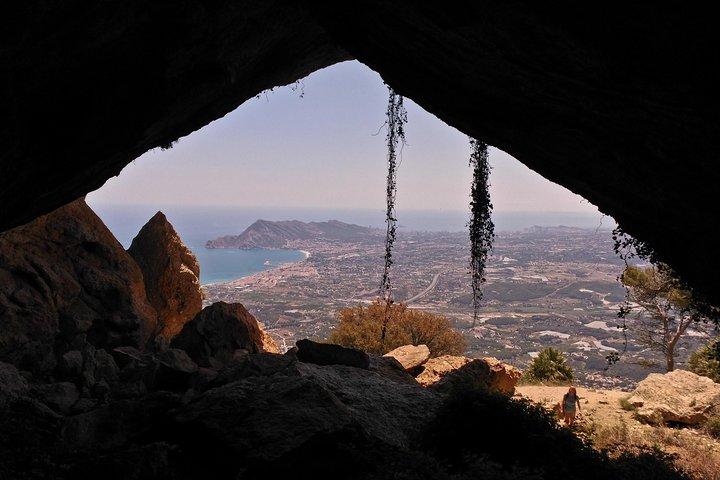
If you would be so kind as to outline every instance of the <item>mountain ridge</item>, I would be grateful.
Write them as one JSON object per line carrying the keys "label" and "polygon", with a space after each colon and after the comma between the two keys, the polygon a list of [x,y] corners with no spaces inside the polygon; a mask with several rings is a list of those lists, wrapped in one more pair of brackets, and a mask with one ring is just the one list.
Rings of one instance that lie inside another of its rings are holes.
{"label": "mountain ridge", "polygon": [[295,240],[304,240],[325,239],[343,242],[376,240],[381,237],[381,232],[378,228],[364,227],[335,220],[330,220],[323,222],[304,222],[297,220],[272,221],[260,219],[249,226],[240,235],[226,235],[206,242],[205,247],[210,249],[223,248],[255,249],[260,248],[288,248],[288,242]]}

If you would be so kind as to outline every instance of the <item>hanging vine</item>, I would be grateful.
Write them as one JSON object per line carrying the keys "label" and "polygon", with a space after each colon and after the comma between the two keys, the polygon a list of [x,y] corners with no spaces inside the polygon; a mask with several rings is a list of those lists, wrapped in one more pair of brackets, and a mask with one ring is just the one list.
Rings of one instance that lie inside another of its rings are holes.
{"label": "hanging vine", "polygon": [[473,180],[471,185],[470,218],[468,224],[470,240],[470,260],[473,301],[473,328],[476,324],[479,313],[480,302],[482,298],[482,284],[486,280],[484,274],[486,261],[491,250],[494,237],[494,225],[491,218],[492,207],[489,191],[489,178],[490,168],[487,144],[479,140],[470,138],[471,153],[469,164],[473,169]]}
{"label": "hanging vine", "polygon": [[392,293],[392,284],[390,278],[390,270],[393,263],[392,251],[396,236],[396,230],[395,201],[396,197],[397,150],[399,143],[405,144],[404,125],[407,121],[407,113],[403,104],[403,97],[395,92],[392,88],[388,86],[389,97],[386,114],[387,134],[386,138],[387,148],[387,165],[388,169],[386,187],[386,229],[384,267],[380,289],[380,296],[384,299],[386,306],[381,332],[381,341],[384,341],[390,317],[393,300]]}

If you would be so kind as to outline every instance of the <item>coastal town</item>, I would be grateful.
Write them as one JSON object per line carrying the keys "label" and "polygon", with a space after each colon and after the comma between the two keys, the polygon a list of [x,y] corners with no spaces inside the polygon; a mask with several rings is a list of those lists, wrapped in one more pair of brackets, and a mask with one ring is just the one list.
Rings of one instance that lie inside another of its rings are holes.
{"label": "coastal town", "polygon": [[[640,347],[616,316],[626,291],[617,279],[626,264],[614,251],[611,231],[606,229],[584,229],[565,227],[535,227],[519,232],[498,232],[488,263],[479,318],[474,322],[468,259],[469,244],[466,232],[399,232],[393,255],[394,264],[391,273],[394,300],[445,316],[466,336],[469,357],[494,357],[521,368],[525,367],[540,350],[549,346],[560,349],[576,371],[578,379],[583,385],[604,388],[630,389],[650,372],[663,372],[661,355]],[[325,339],[336,323],[336,311],[376,300],[382,273],[384,249],[382,238],[371,239],[364,237],[357,241],[322,239],[289,240],[284,247],[308,252],[309,257],[299,262],[288,264],[231,282],[205,285],[207,303],[222,301],[242,303],[256,316],[283,349],[291,348],[300,338]],[[708,339],[699,325],[687,335],[678,349],[678,364],[682,365],[693,350]],[[623,360],[610,366],[607,357],[616,354]]]}

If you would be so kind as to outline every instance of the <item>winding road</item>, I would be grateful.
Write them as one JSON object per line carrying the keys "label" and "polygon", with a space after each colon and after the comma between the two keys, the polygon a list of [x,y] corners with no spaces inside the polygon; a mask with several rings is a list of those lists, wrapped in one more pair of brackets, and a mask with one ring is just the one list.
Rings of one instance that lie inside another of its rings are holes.
{"label": "winding road", "polygon": [[429,286],[424,290],[410,298],[401,303],[409,304],[423,297],[432,291],[437,285],[439,281],[440,273],[434,274],[434,276]]}

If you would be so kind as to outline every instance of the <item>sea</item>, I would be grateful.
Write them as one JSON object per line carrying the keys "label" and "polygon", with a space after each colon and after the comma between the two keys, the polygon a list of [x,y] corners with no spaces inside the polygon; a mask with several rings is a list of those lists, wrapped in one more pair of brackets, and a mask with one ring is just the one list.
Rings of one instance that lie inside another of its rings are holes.
{"label": "sea", "polygon": [[[145,223],[160,210],[165,215],[178,233],[181,239],[197,258],[200,265],[200,284],[228,282],[285,264],[299,261],[307,257],[305,252],[295,250],[257,249],[250,250],[228,249],[206,249],[206,241],[225,235],[238,235],[258,219],[274,221],[297,220],[306,222],[336,220],[368,227],[385,228],[385,210],[361,209],[252,207],[151,205],[122,205],[96,204],[87,202],[126,249]],[[614,220],[597,212],[493,212],[492,216],[496,232],[520,231],[535,226],[549,227],[558,226],[611,229],[616,226]],[[469,217],[467,212],[449,211],[428,211],[410,210],[396,212],[399,232],[406,231],[466,231],[466,225]]]}

